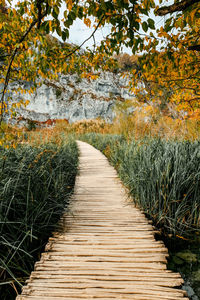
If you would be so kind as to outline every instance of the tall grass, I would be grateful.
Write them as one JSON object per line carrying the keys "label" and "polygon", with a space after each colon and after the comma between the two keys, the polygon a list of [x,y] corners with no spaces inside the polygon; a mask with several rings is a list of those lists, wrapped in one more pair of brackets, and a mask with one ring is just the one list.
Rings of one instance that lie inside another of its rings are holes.
{"label": "tall grass", "polygon": [[38,258],[49,236],[54,229],[58,220],[69,200],[73,187],[77,170],[78,153],[75,141],[69,140],[64,144],[58,146],[55,144],[47,144],[35,146],[25,145],[18,146],[16,149],[10,148],[8,149],[0,148],[0,291],[1,299],[15,299],[17,291],[19,291],[21,286],[28,277],[33,267],[34,263]]}
{"label": "tall grass", "polygon": [[[192,118],[184,119],[174,118],[167,116],[163,115],[157,110],[150,106],[146,106],[148,107],[136,111],[132,114],[126,114],[124,113],[118,114],[110,128],[109,133],[122,134],[130,139],[134,136],[135,139],[139,139],[147,137],[152,138],[163,138],[167,140],[177,139],[178,140],[188,140],[192,141],[200,139],[200,118]],[[101,131],[98,132],[102,133]]]}
{"label": "tall grass", "polygon": [[153,220],[157,227],[163,228],[165,232],[184,237],[190,236],[194,230],[200,232],[200,141],[193,142],[183,141],[167,141],[159,139],[146,139],[128,142],[120,136],[87,134],[81,138],[92,144],[107,155],[112,164],[116,167],[121,178],[124,183],[129,189],[135,203]]}
{"label": "tall grass", "polygon": [[[126,138],[130,140],[134,137],[134,139],[153,138],[163,138],[167,140],[188,140],[192,141],[200,139],[200,118],[192,118],[184,119],[174,118],[164,115],[157,109],[151,106],[148,106],[141,109],[139,108],[131,114],[123,110],[117,113],[116,117],[111,124],[106,123],[105,121],[101,119],[85,120],[79,121],[72,124],[67,123],[66,120],[56,120],[54,127],[42,129],[37,128],[34,132],[25,133],[25,137],[27,134],[33,143],[34,140],[40,143],[43,141],[48,141],[52,139],[58,143],[62,140],[62,135],[75,134],[95,133],[108,134],[116,134],[125,136]],[[23,140],[23,133],[20,138]]]}

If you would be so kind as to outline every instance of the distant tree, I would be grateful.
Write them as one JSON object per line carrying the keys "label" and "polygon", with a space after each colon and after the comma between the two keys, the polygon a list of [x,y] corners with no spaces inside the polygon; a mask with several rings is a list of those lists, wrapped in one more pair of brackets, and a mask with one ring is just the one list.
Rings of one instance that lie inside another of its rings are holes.
{"label": "distant tree", "polygon": [[136,69],[138,68],[138,57],[136,55],[132,55],[132,56],[126,53],[122,53],[116,56],[114,56],[118,62],[119,66],[119,68],[123,71],[131,71],[133,68]]}

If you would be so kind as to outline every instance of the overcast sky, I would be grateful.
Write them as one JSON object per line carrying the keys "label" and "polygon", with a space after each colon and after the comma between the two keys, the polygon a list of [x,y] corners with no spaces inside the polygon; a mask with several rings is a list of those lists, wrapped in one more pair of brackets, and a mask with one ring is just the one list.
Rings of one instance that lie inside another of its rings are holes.
{"label": "overcast sky", "polygon": [[[82,21],[78,19],[70,29],[70,31],[69,42],[74,43],[79,45],[93,33],[94,28],[88,28]],[[103,38],[110,32],[108,24],[106,27],[98,29],[95,34],[95,41],[97,45],[98,45]],[[154,16],[153,11],[152,12],[149,17],[153,19],[154,19],[156,28],[164,25],[165,17]],[[84,44],[83,48],[89,47],[93,47],[93,40],[92,38]],[[167,0],[163,1],[162,6],[171,4],[175,1],[171,0]],[[124,47],[123,51],[132,54],[132,50]],[[65,5],[62,5],[61,10],[61,20],[63,17],[62,13],[63,13],[65,9]],[[156,5],[159,5],[159,0],[155,0]],[[56,34],[53,35],[57,36],[59,38]]]}
{"label": "overcast sky", "polygon": [[[72,27],[71,26],[70,31],[69,42],[74,43],[79,45],[91,35],[94,29],[95,28],[88,28],[80,19],[76,20]],[[108,24],[106,27],[98,29],[95,34],[95,41],[97,45],[101,43],[99,42],[110,32]],[[156,27],[161,27],[164,23],[165,17],[157,17],[152,13],[151,12],[150,18],[154,19]],[[92,37],[90,40],[85,43],[83,47],[85,48],[87,47],[92,48],[94,43]],[[124,47],[123,52],[128,52],[126,53],[132,54],[132,53],[131,49]],[[165,0],[163,4],[161,5],[168,5],[174,1],[172,0]],[[61,20],[63,17],[62,13],[63,13],[65,9],[65,5],[64,4],[61,8]],[[155,0],[155,1],[157,5],[159,4],[158,0]],[[55,32],[54,35],[58,38],[59,38],[57,34]]]}
{"label": "overcast sky", "polygon": [[[78,19],[70,29],[70,34],[68,42],[73,43],[79,45],[93,33],[94,28],[88,28],[82,21]],[[95,34],[95,39],[97,46],[103,38],[109,33],[109,26],[106,26],[106,27],[98,29]],[[154,19],[157,28],[163,25],[165,18],[166,17],[155,17],[152,13],[150,17]],[[84,44],[84,48],[88,47],[92,48],[94,43],[92,37],[89,41]],[[63,4],[61,8],[61,12],[60,16],[61,20],[63,17],[63,13],[65,9],[65,5]],[[169,1],[166,0],[164,4],[161,5],[168,5],[173,2],[173,0],[169,0]],[[126,48],[122,51],[132,54],[131,50]],[[12,1],[13,5],[17,3],[20,0],[14,0]],[[60,39],[56,33],[52,34]],[[157,5],[158,4],[158,0],[156,0]]]}

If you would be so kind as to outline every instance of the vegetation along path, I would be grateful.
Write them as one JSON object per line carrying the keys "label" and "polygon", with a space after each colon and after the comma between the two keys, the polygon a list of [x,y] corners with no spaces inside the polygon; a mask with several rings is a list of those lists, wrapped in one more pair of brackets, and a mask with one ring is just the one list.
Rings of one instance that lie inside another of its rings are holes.
{"label": "vegetation along path", "polygon": [[162,300],[166,299],[171,300],[188,299],[184,291],[179,288],[182,283],[182,279],[179,274],[166,270],[166,262],[167,250],[160,241],[155,241],[153,229],[143,214],[127,201],[127,197],[124,189],[118,178],[115,170],[109,164],[104,155],[90,145],[77,141],[80,149],[80,171],[76,181],[74,197],[71,203],[70,213],[65,212],[60,222],[58,232],[53,234],[48,243],[40,261],[35,265],[35,269],[23,290],[22,294],[18,296],[16,300],[23,300],[36,299],[40,300],[71,299],[76,300],[94,298],[108,300],[113,299]]}

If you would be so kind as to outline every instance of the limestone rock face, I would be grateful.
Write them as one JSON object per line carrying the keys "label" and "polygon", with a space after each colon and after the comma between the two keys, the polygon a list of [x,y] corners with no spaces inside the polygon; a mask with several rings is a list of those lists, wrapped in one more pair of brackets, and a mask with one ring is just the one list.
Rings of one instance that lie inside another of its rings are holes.
{"label": "limestone rock face", "polygon": [[[59,80],[54,82],[46,80],[42,85],[37,88],[33,94],[15,94],[14,97],[16,102],[21,99],[30,100],[29,104],[25,107],[18,108],[18,122],[25,122],[28,120],[35,120],[40,122],[44,122],[49,119],[67,119],[70,123],[86,119],[92,119],[100,117],[109,122],[113,120],[115,113],[113,109],[115,105],[116,101],[123,101],[126,99],[130,99],[135,96],[129,92],[128,85],[128,80],[123,78],[118,74],[108,73],[100,73],[99,77],[95,80],[89,80],[85,78],[82,78],[76,74],[72,75],[60,75]],[[10,88],[12,97],[12,90],[16,89],[17,85],[12,84]]]}

